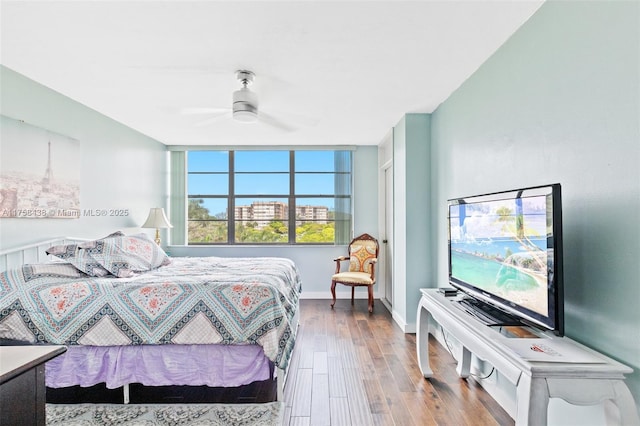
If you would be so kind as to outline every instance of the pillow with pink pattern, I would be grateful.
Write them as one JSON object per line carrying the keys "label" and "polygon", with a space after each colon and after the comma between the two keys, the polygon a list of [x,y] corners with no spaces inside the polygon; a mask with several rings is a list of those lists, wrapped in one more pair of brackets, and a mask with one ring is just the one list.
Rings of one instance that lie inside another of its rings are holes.
{"label": "pillow with pink pattern", "polygon": [[99,264],[111,273],[117,277],[130,277],[135,273],[148,271],[170,263],[170,259],[160,246],[153,241],[145,234],[137,234],[128,236],[124,235],[93,241],[90,246],[83,246],[83,249],[88,250],[92,258]]}

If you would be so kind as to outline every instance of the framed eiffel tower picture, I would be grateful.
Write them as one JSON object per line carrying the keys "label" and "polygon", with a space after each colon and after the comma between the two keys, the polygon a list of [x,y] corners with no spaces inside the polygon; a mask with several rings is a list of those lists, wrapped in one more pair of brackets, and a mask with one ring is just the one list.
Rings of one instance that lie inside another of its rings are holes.
{"label": "framed eiffel tower picture", "polygon": [[66,218],[71,219],[80,217],[80,144],[78,140],[11,118],[0,115],[0,218]]}

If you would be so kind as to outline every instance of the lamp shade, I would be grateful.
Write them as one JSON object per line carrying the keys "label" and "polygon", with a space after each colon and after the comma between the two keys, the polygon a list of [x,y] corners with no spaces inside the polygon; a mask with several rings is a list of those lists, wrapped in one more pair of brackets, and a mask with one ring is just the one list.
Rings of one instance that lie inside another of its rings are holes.
{"label": "lamp shade", "polygon": [[151,208],[148,217],[145,222],[142,226],[142,228],[172,228],[166,215],[163,208]]}

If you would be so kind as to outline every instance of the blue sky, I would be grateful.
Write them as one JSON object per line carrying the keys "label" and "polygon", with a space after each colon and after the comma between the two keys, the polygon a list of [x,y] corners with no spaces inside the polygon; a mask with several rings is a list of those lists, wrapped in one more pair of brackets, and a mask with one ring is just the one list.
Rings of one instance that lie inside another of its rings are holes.
{"label": "blue sky", "polygon": [[[289,192],[289,151],[235,151],[235,164],[236,172],[235,191],[236,195],[275,195],[267,200],[287,202],[287,196]],[[189,151],[188,156],[188,168],[190,172],[219,172],[219,174],[190,174],[188,178],[188,191],[189,195],[200,194],[225,195],[228,191],[228,171],[229,153],[220,151]],[[310,172],[295,175],[296,194],[323,195],[334,195],[334,174],[325,174],[334,171],[334,151],[296,151],[295,156],[296,172]],[[204,205],[213,214],[226,211],[226,201],[222,199],[206,199]],[[334,198],[309,198],[298,201],[306,205],[322,205],[334,209]],[[237,199],[237,205],[249,205],[255,198]],[[241,172],[259,172],[244,174]]]}

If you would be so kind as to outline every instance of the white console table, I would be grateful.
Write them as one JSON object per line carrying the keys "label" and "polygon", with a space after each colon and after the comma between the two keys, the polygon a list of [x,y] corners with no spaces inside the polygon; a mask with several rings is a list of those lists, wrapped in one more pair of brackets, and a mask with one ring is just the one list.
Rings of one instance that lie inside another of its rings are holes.
{"label": "white console table", "polygon": [[[546,425],[549,398],[560,398],[575,405],[591,405],[604,402],[608,425],[619,418],[622,425],[640,425],[640,421],[633,397],[624,381],[624,375],[632,373],[633,369],[566,338],[556,336],[550,333],[543,336],[553,339],[562,339],[600,358],[604,362],[592,363],[566,363],[525,361],[506,345],[508,337],[495,328],[486,325],[461,308],[454,297],[446,297],[435,289],[421,289],[422,296],[417,311],[417,353],[420,369],[425,378],[430,378],[433,374],[429,364],[428,333],[435,335],[438,324],[461,343],[461,352],[458,358],[457,372],[463,379],[470,375],[471,353],[493,365],[503,376],[516,385],[516,425]],[[620,415],[614,411],[616,406]]]}

